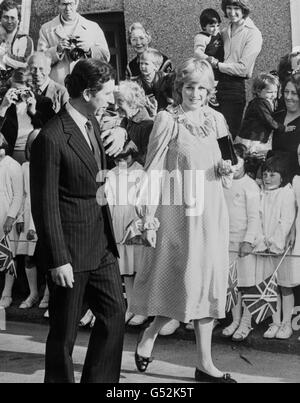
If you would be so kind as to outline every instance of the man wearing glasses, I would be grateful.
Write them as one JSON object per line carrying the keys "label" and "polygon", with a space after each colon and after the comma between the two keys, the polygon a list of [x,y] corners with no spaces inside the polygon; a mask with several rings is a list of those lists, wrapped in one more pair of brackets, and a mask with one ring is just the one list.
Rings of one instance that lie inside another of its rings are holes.
{"label": "man wearing glasses", "polygon": [[103,32],[97,23],[88,20],[80,15],[77,11],[79,4],[79,0],[57,0],[59,11],[59,15],[52,20],[44,24],[40,30],[37,48],[40,51],[47,51],[52,60],[52,66],[50,76],[52,79],[63,85],[65,77],[71,72],[77,60],[84,58],[93,58],[108,62],[110,58],[108,46]]}
{"label": "man wearing glasses", "polygon": [[33,52],[34,48],[33,41],[28,35],[23,33],[19,31],[19,25],[21,17],[21,11],[19,5],[13,0],[4,0],[0,6],[0,20],[2,28],[6,31],[7,37],[6,41],[7,45],[7,52],[4,57],[3,61],[8,69],[25,68],[27,67],[27,61]]}

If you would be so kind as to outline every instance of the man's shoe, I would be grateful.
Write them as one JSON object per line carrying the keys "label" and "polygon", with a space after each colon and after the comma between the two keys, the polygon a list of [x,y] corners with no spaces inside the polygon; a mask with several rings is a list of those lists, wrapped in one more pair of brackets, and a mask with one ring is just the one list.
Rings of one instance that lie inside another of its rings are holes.
{"label": "man's shoe", "polygon": [[196,368],[195,373],[195,379],[197,382],[210,383],[231,383],[233,384],[238,382],[232,378],[231,379],[231,375],[227,373],[225,374],[221,377],[215,377],[208,374]]}

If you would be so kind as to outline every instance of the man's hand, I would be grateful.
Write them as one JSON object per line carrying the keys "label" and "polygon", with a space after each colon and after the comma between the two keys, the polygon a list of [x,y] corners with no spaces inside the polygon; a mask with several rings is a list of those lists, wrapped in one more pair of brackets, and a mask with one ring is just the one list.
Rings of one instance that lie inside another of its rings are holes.
{"label": "man's hand", "polygon": [[77,35],[76,38],[77,41],[76,46],[77,47],[81,49],[86,53],[90,51],[91,49],[92,44],[91,41],[86,38],[82,35]]}
{"label": "man's hand", "polygon": [[59,286],[66,288],[73,288],[74,278],[72,265],[68,263],[68,264],[59,267],[51,270],[51,276],[54,283]]}
{"label": "man's hand", "polygon": [[7,235],[11,232],[15,219],[11,217],[7,217],[7,218],[3,226],[3,230],[5,235]]}
{"label": "man's hand", "polygon": [[125,129],[120,127],[115,127],[117,128],[107,130],[105,131],[101,134],[101,138],[105,147],[109,146],[110,147],[106,149],[106,154],[115,157],[122,152],[127,137],[127,133]]}
{"label": "man's hand", "polygon": [[57,52],[59,55],[63,54],[65,50],[70,50],[71,46],[70,48],[70,43],[68,38],[63,38],[65,39],[60,40],[57,46]]}
{"label": "man's hand", "polygon": [[1,110],[0,116],[4,116],[7,110],[12,104],[16,104],[18,97],[14,88],[10,88],[6,93],[3,98],[2,102],[0,106],[0,112]]}
{"label": "man's hand", "polygon": [[240,244],[239,253],[239,257],[245,257],[251,253],[252,253],[253,249],[254,249],[251,243],[247,242],[243,242]]}
{"label": "man's hand", "polygon": [[37,102],[35,97],[32,91],[30,91],[30,96],[28,97],[26,101],[27,105],[27,109],[28,111],[31,115],[35,115],[36,113],[36,104]]}

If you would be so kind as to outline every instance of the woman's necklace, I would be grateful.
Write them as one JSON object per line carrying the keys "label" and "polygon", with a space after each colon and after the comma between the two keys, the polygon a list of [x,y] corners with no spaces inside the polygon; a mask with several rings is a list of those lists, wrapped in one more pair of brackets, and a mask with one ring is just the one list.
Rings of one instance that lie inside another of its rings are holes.
{"label": "woman's necklace", "polygon": [[199,119],[197,121],[193,119],[191,119],[187,113],[184,110],[181,104],[180,107],[180,108],[182,112],[188,121],[192,124],[197,127],[202,126],[204,119],[203,114],[198,111],[199,112],[197,116]]}
{"label": "woman's necklace", "polygon": [[206,137],[210,134],[210,130],[209,123],[205,118],[205,114],[200,111],[198,111],[198,118],[200,118],[196,121],[190,118],[188,114],[183,109],[182,105],[179,105],[183,116],[185,121],[185,127],[194,135],[201,137]]}

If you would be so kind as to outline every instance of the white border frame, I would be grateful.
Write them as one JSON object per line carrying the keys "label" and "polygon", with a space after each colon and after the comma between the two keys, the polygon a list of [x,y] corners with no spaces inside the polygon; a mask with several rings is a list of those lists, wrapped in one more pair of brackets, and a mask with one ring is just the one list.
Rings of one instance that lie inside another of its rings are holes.
{"label": "white border frame", "polygon": [[290,5],[291,21],[292,41],[292,47],[299,46],[300,46],[300,26],[299,22],[300,12],[300,0],[290,0]]}

